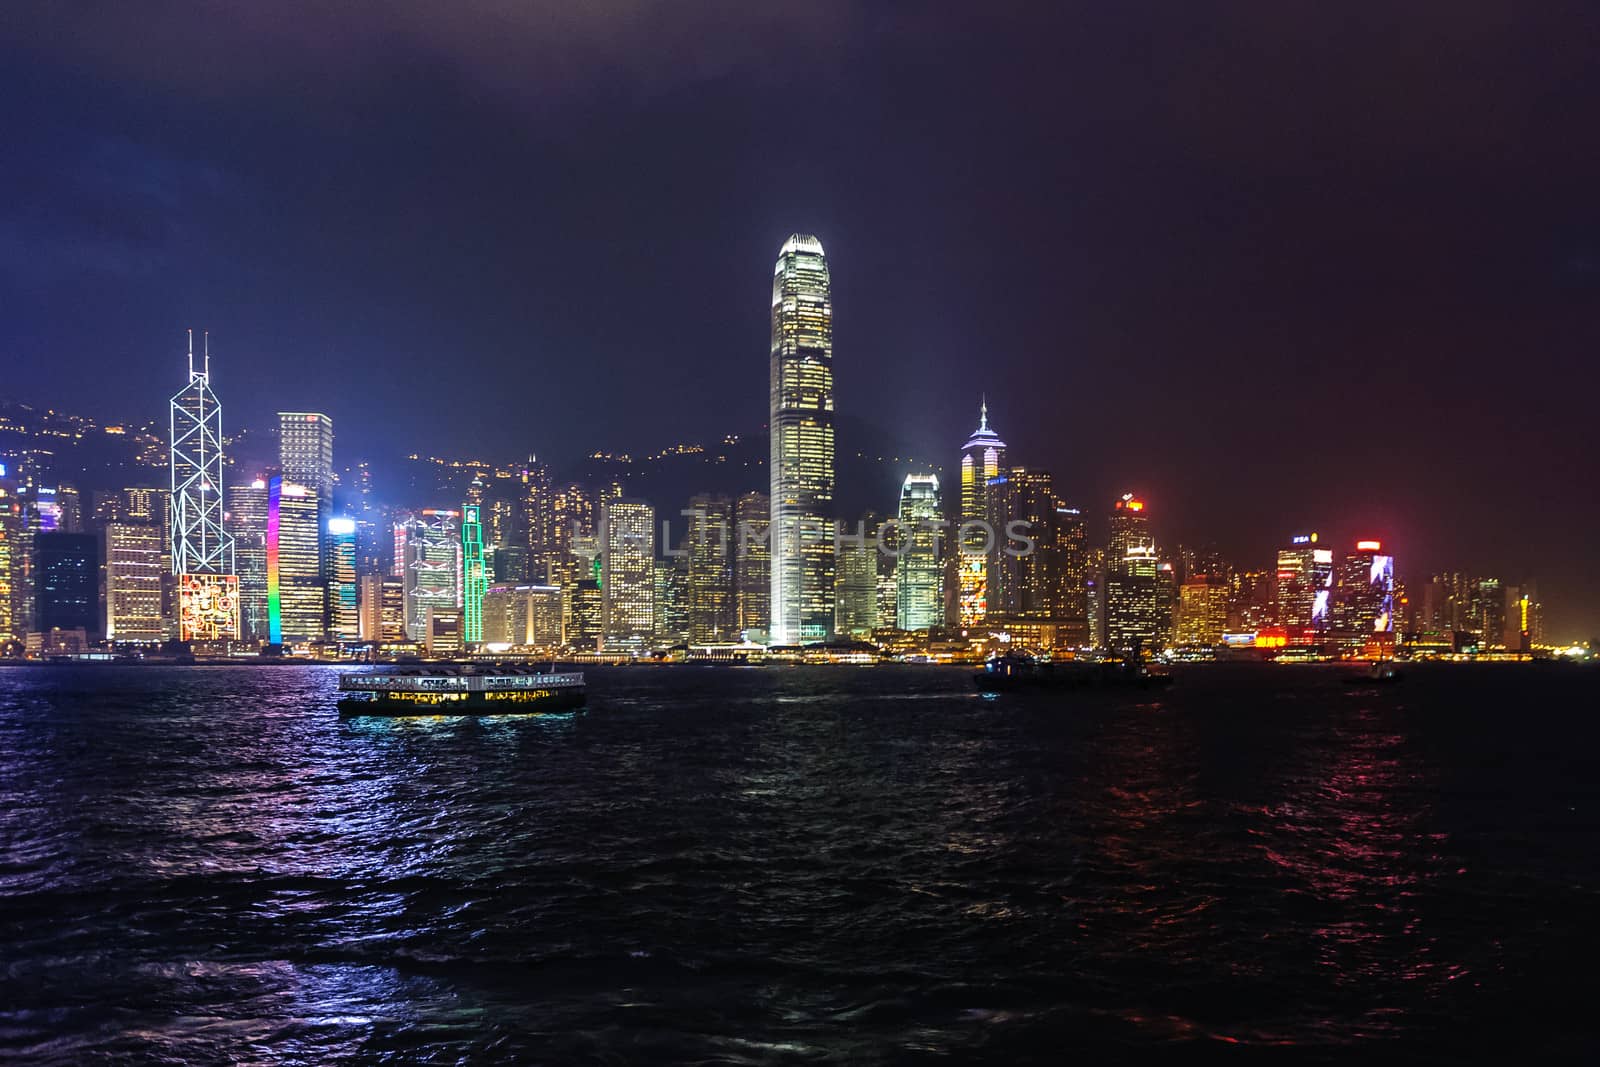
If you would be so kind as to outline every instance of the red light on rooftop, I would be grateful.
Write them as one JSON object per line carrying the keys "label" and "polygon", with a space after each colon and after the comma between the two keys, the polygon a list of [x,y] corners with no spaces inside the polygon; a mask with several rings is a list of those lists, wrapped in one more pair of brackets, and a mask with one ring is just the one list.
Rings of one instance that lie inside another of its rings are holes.
{"label": "red light on rooftop", "polygon": [[1356,547],[1357,551],[1366,551],[1377,552],[1381,551],[1381,542],[1376,540],[1363,540],[1357,542]]}

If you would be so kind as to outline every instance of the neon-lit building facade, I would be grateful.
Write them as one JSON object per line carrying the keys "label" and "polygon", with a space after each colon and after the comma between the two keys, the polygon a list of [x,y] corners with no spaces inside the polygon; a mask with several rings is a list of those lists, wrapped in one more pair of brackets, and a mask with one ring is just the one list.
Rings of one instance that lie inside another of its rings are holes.
{"label": "neon-lit building facade", "polygon": [[327,637],[332,640],[353,641],[359,637],[360,627],[356,569],[357,547],[357,522],[350,517],[332,517],[326,521],[325,551],[327,576],[326,585],[325,629]]}
{"label": "neon-lit building facade", "polygon": [[325,631],[325,592],[321,569],[321,531],[319,497],[305,487],[286,482],[282,476],[274,475],[268,482],[267,544],[266,542],[269,639],[272,644],[320,639]]}
{"label": "neon-lit building facade", "polygon": [[[220,405],[209,384],[209,351],[206,343],[201,370],[195,370],[190,330],[188,360],[188,382],[170,401],[170,458],[172,522],[171,566],[179,580],[179,640],[237,639],[240,630],[233,539],[224,527],[223,459]],[[187,576],[226,577],[229,582],[183,581]],[[184,596],[203,597],[205,603],[184,604]],[[232,589],[231,596],[218,593],[223,589]],[[232,617],[220,613],[232,609]]]}
{"label": "neon-lit building facade", "polygon": [[771,627],[770,642],[781,645],[825,639],[833,623],[834,550],[833,511],[835,482],[832,311],[829,267],[821,244],[815,236],[796,234],[785,240],[776,262],[772,287],[770,368]]}
{"label": "neon-lit building facade", "polygon": [[402,570],[405,586],[405,614],[407,635],[412,640],[425,645],[430,641],[430,614],[460,614],[462,563],[458,523],[461,514],[455,510],[425,509],[405,522],[404,531]]}
{"label": "neon-lit building facade", "polygon": [[942,624],[943,614],[941,543],[942,532],[936,524],[943,518],[938,477],[933,474],[911,474],[906,476],[901,490],[898,514],[899,555],[896,564],[897,628],[908,631],[924,631]]}
{"label": "neon-lit building facade", "polygon": [[1333,551],[1320,546],[1318,533],[1293,535],[1290,546],[1279,550],[1277,557],[1277,625],[1284,627],[1306,627],[1326,630],[1331,624],[1331,614],[1334,568]]}
{"label": "neon-lit building facade", "polygon": [[[962,524],[988,521],[988,485],[999,476],[1005,461],[1006,443],[988,426],[986,397],[980,403],[980,425],[962,447],[959,520]],[[963,531],[957,556],[957,612],[960,625],[965,627],[978,623],[989,610],[989,571],[992,560],[986,549],[989,539],[979,527]]]}
{"label": "neon-lit building facade", "polygon": [[267,480],[258,478],[249,483],[228,487],[226,525],[235,542],[236,567],[239,580],[240,636],[247,641],[266,642],[270,636],[268,608],[266,545],[268,501]]}
{"label": "neon-lit building facade", "polygon": [[462,510],[461,536],[462,540],[463,604],[462,639],[468,645],[484,642],[483,611],[484,596],[488,588],[479,504],[465,504]]}
{"label": "neon-lit building facade", "polygon": [[1354,551],[1344,556],[1338,567],[1331,624],[1338,630],[1359,634],[1390,633],[1394,632],[1394,558],[1382,553],[1381,542],[1374,540],[1358,541]]}

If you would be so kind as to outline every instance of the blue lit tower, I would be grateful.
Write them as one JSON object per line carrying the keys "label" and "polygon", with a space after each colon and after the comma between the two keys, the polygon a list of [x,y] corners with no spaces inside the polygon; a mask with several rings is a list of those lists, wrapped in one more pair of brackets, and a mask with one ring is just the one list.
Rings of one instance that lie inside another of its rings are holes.
{"label": "blue lit tower", "polygon": [[796,234],[783,243],[776,263],[772,288],[770,369],[771,642],[778,645],[826,639],[833,623],[834,546],[833,527],[834,468],[833,359],[830,275],[823,248],[815,236]]}

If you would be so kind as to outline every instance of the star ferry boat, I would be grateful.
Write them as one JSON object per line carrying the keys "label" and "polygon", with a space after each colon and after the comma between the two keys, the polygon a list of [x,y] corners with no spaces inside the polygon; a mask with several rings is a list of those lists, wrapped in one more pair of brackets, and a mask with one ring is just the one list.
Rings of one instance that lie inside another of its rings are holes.
{"label": "star ferry boat", "polygon": [[398,667],[380,671],[342,674],[337,708],[341,716],[397,716],[519,714],[565,710],[583,707],[586,699],[583,673],[546,671],[517,667],[439,666]]}

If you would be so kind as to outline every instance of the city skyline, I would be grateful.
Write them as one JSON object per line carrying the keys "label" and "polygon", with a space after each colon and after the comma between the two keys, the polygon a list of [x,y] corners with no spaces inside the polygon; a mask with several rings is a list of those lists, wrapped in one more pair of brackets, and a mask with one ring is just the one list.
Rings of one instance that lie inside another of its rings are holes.
{"label": "city skyline", "polygon": [[[340,490],[338,496],[322,493],[289,483],[289,478],[274,476],[272,482],[282,482],[290,492],[309,496],[307,503],[314,508],[305,536],[315,538],[321,546],[313,550],[311,565],[313,569],[305,572],[302,580],[312,583],[305,588],[305,605],[301,617],[305,621],[298,629],[297,638],[304,640],[311,636],[318,624],[313,620],[329,618],[326,613],[333,612],[333,600],[349,598],[344,608],[352,622],[355,612],[356,576],[353,570],[348,576],[341,591],[336,591],[330,583],[324,589],[324,584],[332,581],[327,571],[328,556],[336,539],[332,524],[341,524],[352,528],[339,530],[340,535],[353,533],[353,520],[338,517],[352,513],[351,508],[363,511],[376,502],[370,496],[372,485],[367,480]],[[309,450],[320,461],[318,465],[325,470],[324,479],[330,486],[337,475],[331,461],[332,422],[324,415],[312,415],[302,412],[279,412],[278,426],[291,426],[297,433],[280,435],[278,446],[279,458],[277,464],[267,464],[263,471],[274,471],[305,464],[302,458],[308,447],[299,434],[299,429],[304,423],[315,422],[319,424]],[[1464,573],[1454,562],[1444,566],[1417,564],[1408,557],[1412,564],[1402,571],[1394,571],[1393,557],[1383,557],[1390,561],[1389,566],[1395,577],[1409,580],[1419,599],[1417,606],[1405,615],[1409,618],[1417,615],[1422,609],[1420,596],[1431,580],[1435,582],[1458,583],[1464,580],[1463,574],[1483,574],[1483,569],[1468,567]],[[1127,515],[1126,521],[1137,522],[1141,530],[1148,529],[1148,514],[1144,512],[1145,502],[1135,498],[1133,493],[1126,493],[1113,502],[1113,509],[1105,533],[1109,543],[1106,559],[1109,573],[1118,569],[1113,560],[1124,548],[1123,540],[1119,540],[1118,524]],[[1229,560],[1225,565],[1230,569],[1238,565],[1248,572],[1253,563],[1261,562],[1227,553],[1218,554],[1214,542],[1185,547],[1178,543],[1169,542],[1162,545],[1160,554],[1151,551],[1148,565],[1153,568],[1158,564],[1164,568],[1168,566],[1167,560],[1175,559],[1182,554],[1196,559],[1206,557]],[[1539,602],[1538,591],[1540,587],[1537,576],[1511,571],[1503,577],[1490,579],[1498,597],[1501,587],[1513,595],[1531,593],[1543,634],[1548,632],[1547,619],[1551,617],[1548,602]],[[1001,451],[996,455],[1004,457],[1004,447],[995,433],[988,426],[988,404],[985,396],[980,405],[979,429],[961,448],[963,475],[969,474],[970,461],[974,455],[980,454],[982,448],[975,448],[975,441],[980,445],[998,445]],[[1050,472],[1042,472],[1044,492],[1032,509],[1036,534],[1038,529],[1038,515],[1048,513],[1052,494]],[[397,512],[403,512],[421,502],[436,501],[461,495],[448,492],[435,491],[418,493],[413,489],[410,504],[396,505]],[[663,517],[661,533],[664,539],[669,536],[672,507],[660,508],[658,498],[640,502],[654,514]],[[459,624],[461,637],[465,637],[468,633],[481,633],[481,622],[475,621],[473,611],[467,610],[451,625]],[[968,519],[967,511],[972,507],[969,499],[959,502],[951,500],[948,515],[952,524],[949,536],[953,537],[954,525],[958,519]],[[1000,476],[983,479],[992,484],[1006,484],[1009,474],[1012,481],[1026,473],[1033,476],[1027,467],[1002,467]],[[1281,600],[1283,592],[1279,589],[1280,603],[1278,613],[1273,620],[1277,622],[1287,621],[1291,626],[1302,625],[1315,618],[1301,619],[1295,614],[1284,609]],[[261,488],[267,484],[258,478],[254,483],[234,486],[228,490],[235,498]],[[1357,548],[1372,551],[1379,542],[1369,539],[1373,531],[1366,528],[1359,533],[1360,540],[1354,542]],[[208,380],[210,363],[208,357],[201,372],[194,371],[191,357],[190,381],[205,384]],[[1077,501],[1066,501],[1056,498],[1054,502],[1056,511],[1070,512],[1074,517],[1081,514],[1080,509],[1070,506]],[[1177,596],[1175,589],[1170,596],[1171,603],[1159,609],[1152,604],[1148,610],[1161,612],[1163,618],[1175,609]],[[269,543],[267,553],[269,561],[267,568],[273,580],[277,577],[274,546]],[[472,487],[465,491],[468,496],[481,501],[483,481],[475,478]],[[1105,625],[1104,604],[1089,607],[1091,620],[1098,615],[1101,628]],[[1315,542],[1317,533],[1293,535],[1288,539],[1295,545],[1302,545],[1309,539]],[[453,535],[448,539],[459,565],[463,549],[470,553],[471,549],[455,543]],[[1316,611],[1322,621],[1317,625],[1326,626],[1330,604],[1324,601]],[[1287,550],[1281,546],[1277,551],[1278,559],[1278,574],[1281,580]],[[1543,588],[1547,590],[1554,584],[1557,591],[1556,604],[1565,600],[1566,589],[1547,581]],[[954,542],[950,541],[944,552],[948,563],[954,564],[956,557],[953,551]],[[949,625],[953,625],[956,617],[955,603],[947,604]],[[1337,535],[1322,542],[1331,549],[1341,543],[1341,538]],[[679,554],[671,548],[667,541],[663,540],[660,546],[668,557]],[[251,600],[242,584],[240,590],[241,609]],[[818,631],[807,636],[804,640],[817,640],[830,634],[826,631]],[[847,516],[841,514],[836,516],[844,530],[848,531],[850,522]],[[1004,525],[991,509],[986,516],[997,523],[995,529],[1001,529]],[[1508,601],[1504,609],[1499,609],[1502,618],[1508,617],[1514,609]],[[77,490],[63,483],[60,489],[43,491],[73,492],[75,500]],[[275,605],[277,601],[276,591],[278,582],[272,581],[273,594],[265,594]],[[907,459],[906,464],[911,469],[922,469],[926,465]],[[1139,539],[1148,546],[1154,544],[1151,535],[1145,534]],[[995,611],[999,617],[1008,616],[1011,612],[1002,607]],[[359,468],[361,478],[368,478],[366,465],[362,463]],[[422,510],[423,515],[441,514],[425,506]],[[1044,608],[1037,605],[1031,612],[1036,618]],[[1113,572],[1110,591],[1116,592],[1117,583]],[[223,474],[222,480],[237,480],[237,475]],[[207,402],[216,406],[216,399],[208,391]],[[832,546],[819,546],[833,558]],[[697,507],[702,499],[698,497],[690,501],[691,507]],[[747,517],[741,520],[741,529],[751,525]],[[273,541],[270,532],[273,525],[269,521],[267,541]],[[467,473],[476,468],[469,462],[464,469]],[[1385,613],[1386,617],[1396,612],[1392,605]],[[1446,594],[1454,602],[1461,594]],[[908,483],[922,476],[908,475]],[[95,494],[97,500],[105,495],[101,490]],[[240,631],[242,636],[249,636],[248,628]],[[461,578],[458,566],[456,580],[459,585]],[[323,531],[324,519],[329,525],[328,531]],[[354,467],[346,466],[346,474],[351,473]],[[276,519],[276,509],[272,509],[271,518]],[[730,585],[727,596],[734,594]],[[681,447],[667,452],[681,452]],[[452,511],[447,511],[442,514],[459,514]],[[1329,581],[1325,584],[1331,589],[1333,584]],[[1028,581],[1042,580],[1036,576]],[[502,464],[501,470],[502,476],[506,473]],[[1461,610],[1458,606],[1455,610],[1458,616]],[[891,507],[891,521],[895,518]],[[1074,519],[1081,526],[1082,519]],[[1436,610],[1429,608],[1429,616]],[[348,633],[348,625],[341,631]],[[1560,618],[1559,610],[1553,617]],[[793,643],[787,640],[775,643]],[[458,618],[463,613],[457,609]],[[1015,600],[1010,603],[1014,610]],[[456,598],[460,600],[458,588]],[[304,477],[300,480],[314,480]],[[242,537],[241,531],[234,531]],[[122,428],[114,428],[120,433]],[[110,548],[109,539],[106,548]]]}
{"label": "city skyline", "polygon": [[[1098,523],[1099,504],[1131,488],[1159,504],[1181,540],[1211,539],[1254,557],[1274,551],[1283,531],[1346,524],[1442,565],[1562,576],[1571,627],[1600,627],[1600,563],[1586,543],[1600,506],[1572,485],[1590,476],[1587,406],[1596,378],[1600,155],[1587,147],[1600,96],[1564,12],[1542,7],[1505,24],[1478,6],[1445,23],[1420,10],[1376,14],[1293,9],[1240,13],[1008,10],[959,18],[936,4],[891,11],[723,12],[655,26],[623,4],[553,27],[532,9],[503,16],[466,3],[445,33],[414,10],[375,14],[371,35],[310,9],[272,33],[240,12],[155,6],[123,55],[109,43],[131,39],[109,8],[17,14],[0,31],[0,88],[18,107],[0,190],[0,396],[122,420],[162,404],[174,331],[210,327],[220,357],[213,369],[233,426],[267,427],[278,410],[326,413],[338,424],[340,453],[383,459],[397,428],[425,455],[575,458],[584,451],[631,452],[758,431],[768,421],[764,266],[787,233],[813,233],[827,246],[837,331],[837,450],[843,458],[872,436],[953,478],[948,441],[985,392],[1007,442]],[[322,52],[331,40],[353,59],[326,78]],[[660,66],[663,44],[707,65]],[[1415,55],[1440,56],[1423,78]]]}

